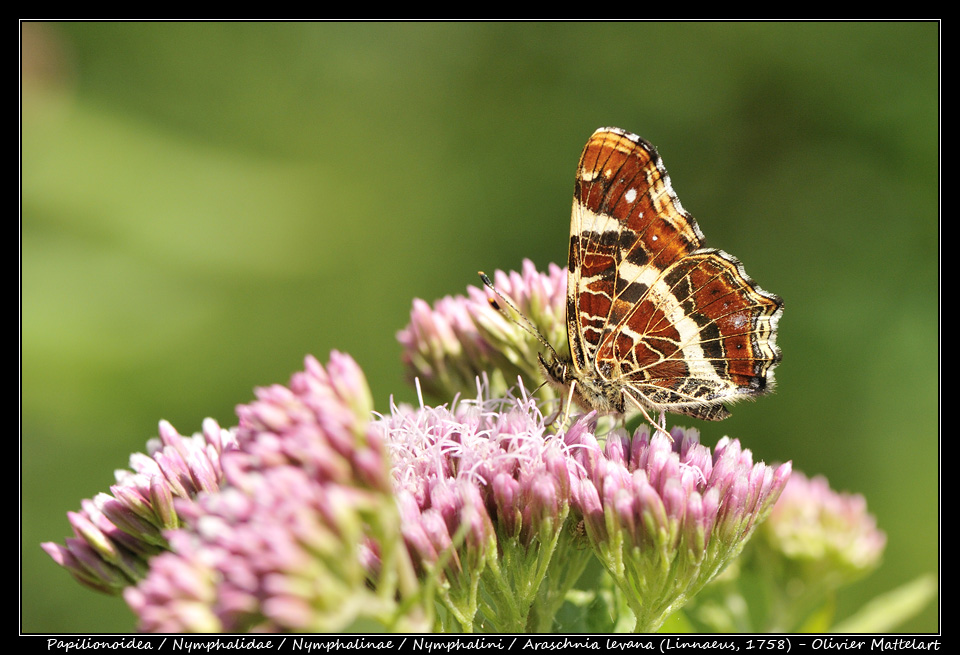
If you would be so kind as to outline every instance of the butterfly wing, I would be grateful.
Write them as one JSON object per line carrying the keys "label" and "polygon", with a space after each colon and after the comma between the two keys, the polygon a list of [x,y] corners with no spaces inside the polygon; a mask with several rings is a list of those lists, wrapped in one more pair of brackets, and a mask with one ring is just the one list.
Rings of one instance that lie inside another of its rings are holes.
{"label": "butterfly wing", "polygon": [[581,157],[575,190],[568,269],[568,328],[574,365],[581,376],[598,378],[622,391],[624,397],[644,407],[718,420],[730,415],[721,403],[757,394],[773,387],[772,371],[781,358],[775,343],[776,325],[782,310],[782,301],[753,283],[735,258],[721,251],[702,249],[703,235],[693,217],[683,210],[656,149],[638,137],[615,128],[602,128],[590,138]]}
{"label": "butterfly wing", "polygon": [[598,362],[611,358],[618,359],[626,393],[654,408],[712,420],[723,419],[730,414],[721,404],[770,391],[773,385],[773,369],[780,360],[780,352],[775,343],[776,325],[783,308],[781,299],[763,291],[746,275],[739,261],[722,251],[702,249],[671,265],[622,322],[610,330],[597,352]]}

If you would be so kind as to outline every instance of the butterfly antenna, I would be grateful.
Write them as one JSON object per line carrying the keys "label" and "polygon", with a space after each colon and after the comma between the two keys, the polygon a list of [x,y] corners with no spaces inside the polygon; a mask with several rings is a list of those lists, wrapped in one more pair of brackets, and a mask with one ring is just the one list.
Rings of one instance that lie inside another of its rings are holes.
{"label": "butterfly antenna", "polygon": [[[556,357],[558,356],[556,351],[546,338],[542,334],[527,316],[522,313],[517,307],[496,288],[491,280],[483,271],[479,271],[478,273],[484,285],[492,291],[496,296],[496,298],[488,297],[488,301],[493,309],[497,310],[506,318],[519,327],[532,335]],[[504,307],[497,302],[497,297],[518,316],[522,318],[524,322],[522,323],[505,311]]]}

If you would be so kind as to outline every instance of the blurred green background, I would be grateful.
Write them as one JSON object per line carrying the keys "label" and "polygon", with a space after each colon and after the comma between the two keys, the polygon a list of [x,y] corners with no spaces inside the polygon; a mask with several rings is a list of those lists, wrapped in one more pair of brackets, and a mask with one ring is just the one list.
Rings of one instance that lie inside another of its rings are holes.
{"label": "blurred green background", "polygon": [[[129,631],[135,624],[123,601],[85,591],[51,561],[37,544],[69,535],[65,513],[108,486],[166,417],[184,434],[197,431],[206,415],[233,426],[235,405],[250,400],[254,386],[287,381],[308,352],[325,361],[331,348],[350,352],[367,373],[378,410],[415,396],[404,384],[395,333],[406,324],[413,297],[435,300],[477,284],[476,270],[517,269],[526,256],[540,266],[564,262],[575,164],[586,138],[599,126],[617,125],[657,144],[684,206],[698,218],[710,244],[735,254],[758,283],[786,300],[779,341],[784,354],[775,395],[735,408],[731,419],[715,425],[675,416],[670,422],[697,426],[710,446],[725,434],[737,437],[767,462],[788,460],[808,474],[826,474],[834,488],[863,493],[889,539],[883,568],[839,595],[838,616],[848,615],[870,598],[938,568],[939,25],[935,23],[363,23],[94,23],[22,24],[21,419],[22,631]],[[938,631],[937,608],[933,603],[903,630]]]}

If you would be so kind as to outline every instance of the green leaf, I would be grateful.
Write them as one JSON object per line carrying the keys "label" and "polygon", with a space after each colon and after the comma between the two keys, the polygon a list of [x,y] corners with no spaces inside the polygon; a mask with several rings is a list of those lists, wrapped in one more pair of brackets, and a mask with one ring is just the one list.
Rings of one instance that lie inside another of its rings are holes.
{"label": "green leaf", "polygon": [[888,632],[898,625],[919,613],[933,598],[938,590],[934,575],[926,574],[913,581],[871,600],[852,616],[833,627],[832,632],[839,633],[869,633]]}
{"label": "green leaf", "polygon": [[835,614],[836,604],[832,593],[828,600],[823,603],[816,609],[808,615],[798,631],[804,633],[823,633],[829,631]]}

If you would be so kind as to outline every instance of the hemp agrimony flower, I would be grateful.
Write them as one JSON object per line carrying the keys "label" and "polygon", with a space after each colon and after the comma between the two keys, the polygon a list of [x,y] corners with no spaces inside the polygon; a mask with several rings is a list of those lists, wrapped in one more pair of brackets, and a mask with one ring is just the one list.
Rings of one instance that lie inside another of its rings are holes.
{"label": "hemp agrimony flower", "polygon": [[381,423],[393,456],[396,491],[401,508],[404,538],[421,572],[437,586],[438,597],[451,617],[443,629],[508,631],[549,630],[553,616],[588,561],[588,552],[572,548],[570,532],[565,528],[570,508],[573,458],[564,440],[547,432],[542,418],[533,399],[490,399],[482,393],[476,401],[460,401],[451,408],[394,409]]}
{"label": "hemp agrimony flower", "polygon": [[67,514],[76,536],[66,539],[64,545],[49,542],[41,545],[47,553],[81,583],[98,591],[115,594],[144,577],[150,558],[169,547],[163,531],[178,528],[181,522],[173,499],[186,503],[199,493],[217,491],[223,478],[220,460],[223,454],[237,448],[234,433],[221,429],[213,419],[206,419],[202,433],[183,438],[166,420],[159,423],[159,438],[147,443],[148,454],[135,453],[130,458],[130,470],[115,471],[116,484],[110,488],[111,494],[102,493],[81,503],[82,511]]}
{"label": "hemp agrimony flower", "polygon": [[[499,397],[515,384],[519,374],[532,389],[542,382],[537,356],[542,346],[532,334],[506,319],[501,313],[491,307],[486,292],[470,285],[467,296],[445,297],[431,306],[419,299],[414,301],[409,325],[396,335],[403,349],[402,357],[410,379],[417,378],[427,395],[449,402],[458,394],[472,395],[478,376],[487,374],[490,395]],[[521,273],[496,271],[494,278],[497,289],[515,304],[515,308],[530,320],[550,342],[565,351],[566,270],[551,264],[548,273],[539,273],[531,261],[525,259]],[[542,399],[554,398],[554,391],[545,385],[536,394]]]}
{"label": "hemp agrimony flower", "polygon": [[723,438],[713,451],[700,444],[697,430],[672,429],[672,441],[659,432],[651,438],[647,426],[641,426],[631,438],[618,429],[608,435],[603,449],[588,430],[570,430],[566,436],[584,473],[579,480],[579,507],[591,545],[635,616],[634,631],[655,631],[670,614],[681,607],[737,556],[759,523],[766,517],[790,476],[790,463],[774,468],[752,461],[751,451],[742,449],[738,441]]}
{"label": "hemp agrimony flower", "polygon": [[[737,576],[723,576],[705,589],[690,611],[690,617],[698,627],[720,631],[764,632],[831,631],[835,629],[833,621],[834,595],[839,588],[860,578],[878,565],[885,545],[885,535],[877,529],[875,518],[867,512],[866,503],[862,496],[835,492],[821,475],[810,479],[800,472],[794,472],[768,517],[737,562]],[[756,595],[759,589],[766,602],[748,605],[743,598],[748,593]],[[877,631],[889,630],[889,624],[874,626]]]}
{"label": "hemp agrimony flower", "polygon": [[[483,290],[471,287],[467,297],[443,299],[433,307],[416,300],[409,327],[399,333],[409,374],[448,405],[393,406],[387,415],[376,414],[363,373],[350,357],[334,351],[325,366],[310,357],[288,384],[257,389],[255,401],[237,408],[238,426],[228,431],[208,419],[201,434],[185,438],[164,422],[146,454],[131,457],[132,472],[117,472],[117,484],[69,515],[75,537],[42,547],[80,582],[97,590],[123,594],[143,631],[239,632],[246,631],[655,631],[685,606],[686,625],[723,630],[756,630],[757,625],[793,629],[823,595],[875,566],[885,542],[859,497],[834,494],[821,479],[790,478],[790,463],[772,467],[759,462],[735,439],[724,438],[712,449],[700,443],[696,430],[673,428],[670,437],[641,425],[631,436],[623,428],[598,430],[595,411],[558,424],[545,421],[542,410],[557,399],[549,388],[530,395],[522,379],[540,383],[539,340],[491,307]],[[554,343],[564,344],[565,272],[556,267],[541,275],[526,261],[522,274],[496,273],[496,287]],[[775,601],[765,618],[753,621],[730,610],[744,605],[737,582],[769,573]]]}
{"label": "hemp agrimony flower", "polygon": [[201,495],[185,514],[186,528],[170,535],[173,551],[157,556],[146,579],[124,595],[146,631],[308,631],[313,632],[405,630],[427,629],[429,613],[417,603],[418,589],[410,562],[399,541],[399,515],[391,494],[390,469],[381,433],[370,426],[370,397],[363,374],[350,357],[334,352],[326,369],[311,357],[306,359],[306,370],[293,376],[289,388],[277,385],[257,390],[257,401],[238,408],[237,449],[225,455],[222,462],[227,485],[221,492]]}
{"label": "hemp agrimony flower", "polygon": [[877,527],[875,518],[867,511],[866,501],[862,495],[836,492],[831,489],[827,480],[822,475],[810,478],[798,472],[791,479],[760,533],[763,544],[780,552],[785,559],[795,563],[798,575],[834,588],[857,579],[878,565],[886,543],[886,536]]}

